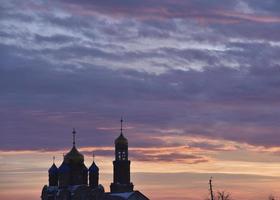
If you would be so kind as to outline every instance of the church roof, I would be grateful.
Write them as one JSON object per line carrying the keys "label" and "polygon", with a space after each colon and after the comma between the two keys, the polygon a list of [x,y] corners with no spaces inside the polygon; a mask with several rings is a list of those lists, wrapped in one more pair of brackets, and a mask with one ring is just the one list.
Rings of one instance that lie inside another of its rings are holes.
{"label": "church roof", "polygon": [[132,195],[133,195],[134,192],[125,192],[121,193],[113,193],[109,195],[113,196],[117,196],[122,198],[127,199]]}
{"label": "church roof", "polygon": [[77,149],[75,145],[76,142],[75,139],[76,132],[74,128],[72,133],[73,135],[73,146],[71,150],[65,155],[64,160],[67,163],[75,164],[78,163],[83,163],[84,161],[84,157]]}
{"label": "church roof", "polygon": [[84,156],[77,150],[75,146],[73,146],[69,153],[66,154],[64,159],[66,163],[83,163],[84,161]]}
{"label": "church roof", "polygon": [[134,191],[132,192],[115,193],[108,193],[108,195],[106,195],[104,199],[109,200],[150,200],[147,197],[140,192],[138,191]]}
{"label": "church roof", "polygon": [[93,173],[98,172],[99,172],[99,168],[98,167],[95,163],[94,160],[93,162],[89,169],[89,172]]}
{"label": "church roof", "polygon": [[124,137],[122,133],[121,133],[117,139],[115,141],[115,145],[121,144],[122,146],[123,144],[126,145],[128,144],[128,140]]}
{"label": "church roof", "polygon": [[53,165],[49,168],[48,172],[50,173],[48,174],[55,174],[59,171],[58,170],[57,166],[53,163]]}
{"label": "church roof", "polygon": [[59,168],[59,170],[58,168],[59,173],[66,173],[70,171],[70,168],[68,164],[63,161],[63,162]]}
{"label": "church roof", "polygon": [[82,170],[87,172],[88,170],[88,169],[84,163],[82,166]]}
{"label": "church roof", "polygon": [[120,130],[121,132],[118,138],[116,138],[115,143],[115,145],[128,145],[128,141],[123,135],[123,119],[122,117],[120,121],[121,123],[121,129]]}

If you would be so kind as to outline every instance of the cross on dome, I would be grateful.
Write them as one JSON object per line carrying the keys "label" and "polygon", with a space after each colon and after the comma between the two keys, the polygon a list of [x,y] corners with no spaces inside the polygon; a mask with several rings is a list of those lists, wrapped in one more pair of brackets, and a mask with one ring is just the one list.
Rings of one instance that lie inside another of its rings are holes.
{"label": "cross on dome", "polygon": [[76,136],[75,138],[76,132],[74,127],[72,132],[73,136],[73,146],[75,146],[75,144]]}

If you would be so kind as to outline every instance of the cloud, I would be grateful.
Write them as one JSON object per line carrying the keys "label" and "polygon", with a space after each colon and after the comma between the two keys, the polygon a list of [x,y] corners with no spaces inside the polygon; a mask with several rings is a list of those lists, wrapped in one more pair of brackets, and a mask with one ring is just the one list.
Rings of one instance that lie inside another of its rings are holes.
{"label": "cloud", "polygon": [[[200,154],[202,151],[199,149],[194,150],[191,148],[186,148],[183,146],[176,146],[172,147],[135,147],[129,148],[129,159],[135,162],[139,161],[142,162],[149,162],[154,163],[163,162],[161,163],[168,162],[194,164],[209,162],[212,158]],[[53,155],[59,156],[68,152],[71,149],[40,149],[36,150],[2,150],[0,153],[2,157],[11,157],[16,155],[24,157],[30,155],[37,156],[44,155],[44,156],[52,154]],[[83,155],[91,157],[93,154],[99,158],[103,159],[108,158],[113,159],[115,154],[114,146],[102,146],[96,147],[90,147],[84,147],[78,148]],[[7,166],[3,163],[2,167],[3,169]],[[35,169],[40,170],[43,168]]]}
{"label": "cloud", "polygon": [[[269,147],[278,145],[278,114],[279,56],[280,48],[277,21],[278,15],[266,8],[279,5],[275,2],[271,4],[261,3],[257,5],[242,1],[231,1],[226,5],[218,1],[207,2],[203,1],[173,2],[166,1],[140,2],[95,2],[83,1],[78,4],[74,2],[50,4],[32,2],[17,4],[11,1],[2,5],[0,40],[0,50],[2,57],[0,71],[0,107],[3,136],[0,143],[2,149],[18,149],[65,148],[69,143],[72,126],[80,130],[81,146],[98,145],[111,145],[119,133],[118,120],[122,114],[127,118],[130,128],[126,131],[132,146],[141,147],[177,145],[175,143],[165,142],[157,138],[168,135],[203,136],[216,139],[222,139]],[[209,23],[203,24],[191,19],[195,16],[220,21],[235,20],[239,23]],[[219,146],[207,146],[218,151]],[[28,8],[24,13],[21,8]],[[30,144],[33,139],[36,143]],[[136,7],[140,8],[135,12]]]}
{"label": "cloud", "polygon": [[[209,162],[210,158],[208,158],[205,156],[192,154],[191,152],[186,152],[176,153],[177,149],[165,149],[164,147],[155,149],[146,147],[147,148],[131,148],[129,151],[129,159],[135,161],[154,162],[152,163],[163,162],[174,162],[178,163],[195,164],[200,163]],[[113,148],[111,149],[97,149],[93,151],[96,156],[107,157],[114,157],[114,150]],[[88,156],[92,155],[92,151],[83,151],[81,152]],[[178,147],[177,148],[182,150],[182,148]]]}
{"label": "cloud", "polygon": [[[183,18],[193,18],[203,22],[218,23],[238,23],[244,21],[250,21],[262,23],[279,23],[279,16],[274,13],[271,17],[266,11],[278,5],[276,2],[269,4],[247,2],[243,1],[232,0],[223,5],[221,0],[208,2],[202,1],[189,1],[185,2],[179,1],[137,1],[129,2],[125,1],[121,2],[111,1],[106,1],[106,3],[101,2],[83,1],[78,3],[74,1],[61,1],[65,8],[76,15],[85,15],[94,16],[100,14],[118,17],[123,17],[132,16],[138,19],[146,20],[151,18],[158,19]],[[263,6],[267,7],[263,11],[259,9]],[[249,13],[246,11],[250,10]]]}
{"label": "cloud", "polygon": [[[111,179],[112,161],[114,155],[114,140],[120,133],[120,117],[125,116],[124,135],[129,139],[129,157],[132,161],[132,172],[165,172],[154,176],[157,181],[171,179],[177,183],[181,180],[196,179],[199,184],[213,175],[201,173],[252,174],[279,177],[279,87],[280,48],[279,21],[279,1],[239,0],[216,0],[206,1],[202,0],[178,1],[163,0],[143,1],[134,0],[126,1],[63,1],[49,2],[36,0],[18,1],[1,1],[0,10],[0,125],[1,129],[0,152],[0,167],[7,191],[4,195],[4,200],[15,186],[24,186],[24,193],[32,190],[34,199],[40,191],[40,184],[47,181],[45,174],[52,161],[52,156],[56,155],[60,165],[63,153],[68,152],[72,145],[72,127],[77,129],[77,146],[82,153],[86,155],[86,166],[90,165],[93,150],[96,155],[97,162],[108,183]],[[163,191],[154,192],[155,187],[159,188],[149,174],[145,177],[141,175],[132,182],[141,187],[136,179],[148,179],[144,184],[152,194],[159,194]],[[241,175],[231,176],[240,185],[242,179],[246,180],[240,186],[247,187],[256,179]],[[31,179],[27,184],[18,180],[26,180],[30,173],[42,174],[35,179]],[[215,178],[228,179],[228,175],[214,174]],[[173,198],[186,198],[186,188],[182,188],[182,196]],[[174,172],[196,172],[186,176]],[[164,191],[166,196],[172,188]],[[237,193],[233,195],[237,198],[241,195]],[[165,175],[168,170],[172,175]]]}
{"label": "cloud", "polygon": [[134,155],[131,157],[136,159],[134,160],[149,162],[171,162],[191,164],[196,164],[200,163],[209,162],[209,161],[207,158],[200,156],[184,154],[176,153],[171,153],[169,154],[151,155]]}
{"label": "cloud", "polygon": [[[175,71],[158,76],[137,73],[138,78],[133,78],[130,72],[113,72],[109,70],[89,70],[72,73],[48,70],[43,73],[41,69],[30,68],[2,69],[1,77],[2,109],[2,129],[5,133],[2,147],[9,145],[28,145],[32,139],[43,141],[37,143],[38,147],[43,144],[46,149],[48,145],[55,146],[60,142],[65,145],[69,139],[72,126],[77,127],[84,141],[91,138],[95,145],[102,141],[106,144],[111,143],[118,134],[118,119],[123,113],[129,121],[128,124],[133,127],[127,131],[129,136],[136,139],[131,139],[133,145],[147,144],[144,138],[154,136],[173,134],[200,135],[220,138],[260,145],[277,145],[277,126],[278,122],[276,116],[278,111],[275,107],[278,103],[278,83],[277,68],[273,67],[265,70],[253,68],[248,71],[220,68],[206,70],[202,72],[196,71],[180,72]],[[12,142],[19,133],[25,134],[18,144]],[[97,129],[100,127],[112,127],[114,130],[107,130]],[[63,134],[61,141],[54,140],[57,136]],[[171,128],[178,129],[173,132],[163,132]],[[46,139],[44,135],[49,132],[52,136]],[[155,140],[151,145],[162,145]],[[94,138],[99,138],[95,143]],[[90,144],[86,141],[83,145]],[[11,78],[16,81],[10,82]],[[33,72],[36,76],[31,75]]]}

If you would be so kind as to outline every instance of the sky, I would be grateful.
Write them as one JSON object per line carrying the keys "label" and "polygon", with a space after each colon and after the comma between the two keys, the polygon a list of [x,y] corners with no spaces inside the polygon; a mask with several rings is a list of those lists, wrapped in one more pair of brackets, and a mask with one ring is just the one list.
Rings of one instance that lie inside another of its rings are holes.
{"label": "sky", "polygon": [[120,117],[124,117],[124,135],[129,139],[129,157],[132,162],[132,180],[136,188],[153,200],[203,200],[209,197],[208,180],[213,177],[214,191],[228,191],[234,199],[245,200],[266,199],[271,194],[280,197],[280,136],[279,132],[280,116],[280,2],[276,0],[149,0],[100,0],[59,0],[55,1],[39,0],[12,0],[0,2],[0,125],[1,129],[0,152],[0,199],[11,200],[39,200],[43,185],[47,184],[47,171],[52,163],[52,157],[56,155],[56,165],[60,165],[63,154],[68,152],[72,143],[72,127],[77,129],[77,146],[84,156],[88,167],[92,161],[91,154],[95,152],[95,159],[100,169],[100,181],[108,192],[112,178],[112,163],[114,152],[114,139],[119,135]]}

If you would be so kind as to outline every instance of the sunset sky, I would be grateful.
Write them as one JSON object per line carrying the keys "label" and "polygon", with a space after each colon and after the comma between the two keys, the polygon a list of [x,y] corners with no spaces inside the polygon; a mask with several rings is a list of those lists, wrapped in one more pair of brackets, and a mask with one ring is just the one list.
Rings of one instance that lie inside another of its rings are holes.
{"label": "sunset sky", "polygon": [[265,200],[271,194],[280,197],[280,12],[280,0],[104,0],[100,1],[90,0],[11,0],[0,2],[0,125],[1,130],[0,149],[0,200],[40,200],[42,186],[47,184],[47,171],[52,163],[52,157],[56,155],[56,165],[60,165],[64,153],[68,152],[72,144],[72,127],[77,129],[77,147],[85,156],[87,167],[91,164],[93,150],[96,156],[95,160],[100,169],[100,181],[108,192],[112,179],[112,163],[114,152],[114,139],[119,135],[120,117],[124,117],[124,135],[129,139],[129,157],[132,162],[132,180],[136,188],[153,200],[204,200],[209,196],[208,181],[212,175],[215,191],[226,190],[237,200]]}

